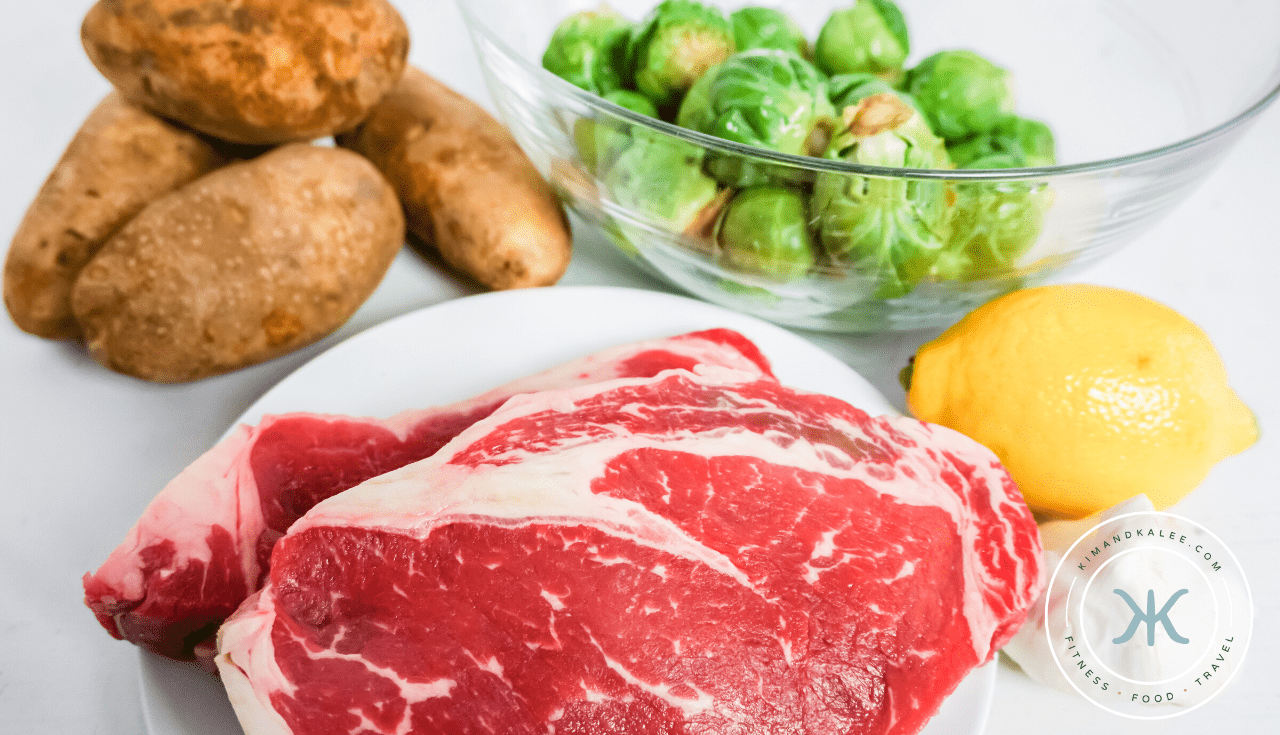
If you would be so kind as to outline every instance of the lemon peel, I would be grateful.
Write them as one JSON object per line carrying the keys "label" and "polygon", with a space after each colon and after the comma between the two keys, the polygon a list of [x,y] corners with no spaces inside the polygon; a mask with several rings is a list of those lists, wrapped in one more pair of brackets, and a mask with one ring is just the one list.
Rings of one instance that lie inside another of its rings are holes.
{"label": "lemon peel", "polygon": [[1167,508],[1197,487],[1216,463],[1251,446],[1260,435],[1256,418],[1228,385],[1226,369],[1205,332],[1168,306],[1125,290],[1089,285],[1059,285],[1020,290],[985,304],[917,351],[909,373],[908,407],[917,418],[958,430],[994,450],[1011,473],[1032,509],[1054,516],[1075,518],[1103,510],[1142,492],[1160,509]]}

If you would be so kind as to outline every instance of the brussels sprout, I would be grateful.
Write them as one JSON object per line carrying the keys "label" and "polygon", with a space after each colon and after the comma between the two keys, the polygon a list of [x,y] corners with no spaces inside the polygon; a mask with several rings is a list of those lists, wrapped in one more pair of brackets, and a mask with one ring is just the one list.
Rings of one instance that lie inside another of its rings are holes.
{"label": "brussels sprout", "polygon": [[[1013,267],[1019,257],[1029,249],[1040,235],[1045,213],[1051,203],[1051,191],[1046,184],[1035,182],[958,182],[955,186],[956,203],[953,209],[951,235],[947,250],[964,261],[962,276],[969,279],[983,278]],[[964,168],[977,169],[1015,168],[1023,165],[1023,160],[1017,155],[1006,153],[994,153],[970,161]]]}
{"label": "brussels sprout", "polygon": [[625,56],[633,24],[603,4],[598,10],[576,13],[565,20],[555,30],[542,59],[542,67],[586,91],[601,95],[622,88]]}
{"label": "brussels sprout", "polygon": [[678,126],[696,130],[695,125],[709,125],[709,121],[715,120],[716,112],[714,106],[713,94],[716,89],[716,80],[721,66],[717,65],[705,72],[690,88],[682,99],[675,121]]}
{"label": "brussels sprout", "polygon": [[809,233],[806,197],[799,190],[783,187],[763,186],[743,189],[733,197],[720,219],[716,233],[723,260],[732,268],[783,281],[793,280],[806,274],[815,262],[813,244]]}
{"label": "brussels sprout", "polygon": [[1055,165],[1056,161],[1054,136],[1048,126],[1041,122],[1016,116],[1010,116],[1001,120],[990,132],[977,135],[948,146],[949,155],[960,168],[973,168],[969,164],[977,159],[996,154],[1008,154],[1018,159],[1017,167],[1038,167]]}
{"label": "brussels sprout", "polygon": [[[607,169],[618,155],[630,145],[633,135],[638,132],[635,127],[624,122],[583,118],[575,122],[574,135],[580,158],[589,170],[598,175]],[[651,101],[638,93],[627,90],[615,90],[604,95],[604,99],[643,115],[656,118],[658,113]]]}
{"label": "brussels sprout", "polygon": [[760,48],[769,48],[793,52],[803,57],[808,55],[809,45],[803,31],[795,21],[780,10],[767,7],[750,6],[735,11],[730,16],[737,52]]}
{"label": "brussels sprout", "polygon": [[854,73],[852,74],[841,74],[831,77],[828,83],[828,95],[836,110],[841,111],[874,94],[891,94],[898,97],[923,114],[923,110],[915,99],[906,93],[896,89],[889,83],[870,73]]}
{"label": "brussels sprout", "polygon": [[908,31],[902,13],[891,0],[857,0],[852,7],[834,11],[820,31],[815,44],[814,59],[818,66],[829,75],[864,72],[897,76],[909,52]]}
{"label": "brussels sprout", "polygon": [[633,76],[634,87],[660,107],[678,102],[687,90],[708,70],[734,53],[735,47],[732,27],[720,10],[689,0],[663,0],[633,31],[627,48],[626,63]]}
{"label": "brussels sprout", "polygon": [[639,114],[654,118],[658,118],[658,110],[650,99],[636,92],[628,90],[617,90],[603,95],[604,99]]}
{"label": "brussels sprout", "polygon": [[826,79],[812,64],[793,54],[773,49],[757,49],[736,54],[706,74],[680,108],[677,121],[680,126],[744,144],[792,154],[804,154],[815,126],[834,121],[835,111],[826,94]]}
{"label": "brussels sprout", "polygon": [[716,181],[702,172],[704,149],[674,138],[658,136],[638,136],[618,157],[605,175],[605,184],[615,202],[676,232],[694,233],[702,229],[713,213],[709,211],[720,205]]}
{"label": "brussels sprout", "polygon": [[[874,280],[876,298],[894,298],[906,295],[936,266],[949,236],[949,193],[946,181],[864,176],[823,171],[815,180],[811,208],[824,250],[832,261],[847,265],[853,273]],[[943,141],[933,134],[923,116],[898,96],[886,93],[869,96],[844,111],[844,125],[831,141],[825,157],[863,165],[924,169],[952,169]]]}
{"label": "brussels sprout", "polygon": [[1011,77],[1008,72],[973,52],[966,50],[942,51],[925,59],[907,73],[905,88],[923,107],[935,133],[948,140],[958,140],[993,130],[1001,120],[1013,114],[1014,96]]}
{"label": "brussels sprout", "polygon": [[[794,155],[820,154],[835,122],[835,110],[827,96],[824,76],[810,63],[791,53],[773,49],[756,49],[736,54],[704,75],[685,98],[677,117],[677,123],[683,127],[743,144]],[[744,186],[771,180],[767,164],[733,156],[718,156],[708,163],[711,172],[729,186]]]}

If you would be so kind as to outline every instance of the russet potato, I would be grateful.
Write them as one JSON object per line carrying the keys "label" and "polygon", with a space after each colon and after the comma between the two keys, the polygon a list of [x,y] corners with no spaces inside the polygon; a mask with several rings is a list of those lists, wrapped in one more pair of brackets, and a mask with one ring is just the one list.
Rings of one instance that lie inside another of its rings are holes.
{"label": "russet potato", "polygon": [[237,143],[266,144],[321,138],[354,127],[402,75],[409,44],[408,31],[401,16],[387,0],[101,0],[86,13],[81,30],[82,43],[91,61],[129,100],[217,138]]}
{"label": "russet potato", "polygon": [[23,330],[45,338],[71,338],[80,334],[70,307],[70,294],[75,277],[106,240],[153,200],[228,162],[223,150],[190,131],[171,124],[125,101],[118,93],[110,93],[86,118],[28,209],[12,241],[4,265],[4,302],[14,322]]}
{"label": "russet potato", "polygon": [[368,160],[342,149],[292,143],[248,161],[229,164],[153,202],[110,239],[81,272],[74,285],[71,302],[91,355],[109,368],[150,381],[185,382],[230,371],[280,356],[319,339],[341,326],[374,291],[403,243],[404,219],[393,189]]}
{"label": "russet potato", "polygon": [[418,69],[409,66],[397,87],[388,94],[356,130],[338,137],[338,143],[368,157],[389,179],[403,203],[409,230],[425,245],[435,249],[449,264],[492,290],[552,285],[566,272],[572,248],[568,223],[559,199],[505,127],[479,106]]}

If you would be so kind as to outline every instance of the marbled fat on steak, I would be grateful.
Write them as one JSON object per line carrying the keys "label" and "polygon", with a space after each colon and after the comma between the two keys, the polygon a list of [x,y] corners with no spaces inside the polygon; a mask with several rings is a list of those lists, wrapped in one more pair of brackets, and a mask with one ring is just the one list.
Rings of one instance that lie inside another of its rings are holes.
{"label": "marbled fat on steak", "polygon": [[450,406],[408,411],[388,419],[297,413],[265,417],[258,426],[241,426],[185,470],[159,493],[108,560],[95,573],[84,575],[85,600],[108,633],[175,659],[198,659],[211,670],[215,629],[263,582],[271,547],[290,525],[317,502],[379,475],[431,455],[465,428],[492,412],[513,395],[625,377],[649,377],[664,370],[705,364],[734,368],[772,379],[770,368],[757,346],[735,331],[718,329],[613,347]]}
{"label": "marbled fat on steak", "polygon": [[217,665],[248,735],[373,733],[522,734],[916,733],[970,669],[987,661],[1013,635],[1040,591],[1041,550],[1037,528],[1011,479],[992,453],[956,432],[902,417],[874,418],[834,398],[803,393],[732,370],[702,368],[517,397],[430,457],[317,504],[276,544],[268,583],[220,629]]}

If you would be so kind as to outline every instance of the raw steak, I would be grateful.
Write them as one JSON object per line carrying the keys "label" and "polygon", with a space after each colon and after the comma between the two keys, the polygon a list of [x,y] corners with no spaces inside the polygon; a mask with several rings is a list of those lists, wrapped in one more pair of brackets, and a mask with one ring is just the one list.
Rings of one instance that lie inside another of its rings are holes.
{"label": "raw steak", "polygon": [[994,454],[954,431],[901,417],[873,419],[837,399],[806,393],[725,369],[701,368],[518,397],[465,431],[433,457],[365,483],[312,508],[275,547],[268,584],[222,626],[216,662],[247,734],[497,733],[504,734],[916,733],[963,677],[1012,636],[1040,591],[1040,544],[1036,523]]}
{"label": "raw steak", "polygon": [[192,464],[164,488],[97,573],[84,575],[85,601],[109,633],[167,657],[198,660],[212,670],[212,636],[218,625],[261,585],[272,546],[297,518],[319,501],[366,480],[428,456],[474,422],[490,414],[512,395],[621,377],[648,377],[667,369],[705,364],[739,368],[771,379],[770,367],[756,346],[736,331],[717,329],[611,348],[453,405],[405,412],[386,420],[300,413],[265,417],[257,427],[243,425]]}

